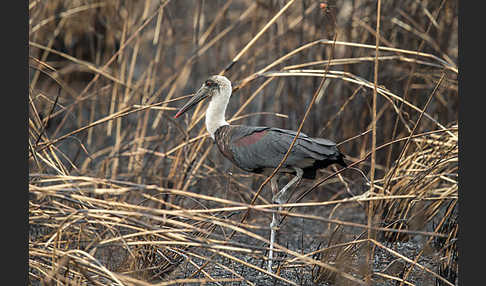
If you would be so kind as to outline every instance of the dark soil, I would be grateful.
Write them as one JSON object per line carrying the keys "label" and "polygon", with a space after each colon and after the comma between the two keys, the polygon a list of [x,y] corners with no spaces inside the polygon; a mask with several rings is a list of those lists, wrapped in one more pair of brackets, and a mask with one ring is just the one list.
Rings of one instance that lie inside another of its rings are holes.
{"label": "dark soil", "polygon": [[[326,222],[294,217],[287,217],[284,221],[279,232],[279,243],[290,250],[304,254],[339,243],[350,242],[356,239],[366,238],[366,232],[363,228],[357,227],[340,226],[336,231],[336,224],[330,224]],[[445,285],[430,273],[415,266],[410,269],[411,264],[389,251],[376,246],[373,250],[374,256],[372,271],[399,278],[406,276],[406,281],[412,285]],[[411,260],[418,258],[417,263],[436,273],[440,273],[439,262],[440,256],[437,249],[432,245],[425,244],[429,237],[421,235],[410,236],[407,241],[399,241],[391,242],[378,239],[382,245]],[[357,285],[356,282],[350,281],[342,277],[319,271],[317,267],[313,269],[309,266],[296,262],[281,268],[280,276],[299,285]],[[210,263],[203,269],[214,278],[239,278],[235,275],[215,264],[219,263],[227,266],[250,282],[256,285],[288,285],[284,282],[259,271],[216,254],[213,261],[218,263]],[[342,247],[325,257],[321,257],[322,261],[335,266],[342,271],[362,280],[368,267],[367,256],[367,247],[362,243],[347,252],[336,262],[336,254],[341,253]],[[337,208],[332,215],[332,219],[366,225],[367,221],[364,207],[354,203]],[[260,215],[250,216],[248,222],[254,225],[262,225],[261,229],[253,232],[268,239],[269,235],[268,225],[271,220],[270,214]],[[230,254],[250,264],[266,270],[266,261],[260,256],[251,256],[232,251]],[[296,210],[300,213],[315,215],[325,218],[329,218],[334,206],[316,207]],[[170,277],[178,279],[190,277],[196,268],[185,260]],[[245,235],[237,234],[232,238],[232,242],[253,246],[269,247],[262,242]],[[400,281],[373,275],[372,280],[372,285],[400,285]],[[191,250],[203,257],[210,257],[213,252],[201,248]],[[228,282],[208,283],[208,285],[247,285],[248,282]],[[201,259],[192,259],[199,267],[206,262]],[[224,234],[215,230],[214,235],[228,236],[229,231]],[[291,258],[280,255],[279,259],[284,261]],[[194,277],[205,278],[203,274],[199,273]],[[452,283],[457,283],[452,275]],[[433,221],[426,227],[431,228]],[[240,219],[235,216],[234,220]]]}

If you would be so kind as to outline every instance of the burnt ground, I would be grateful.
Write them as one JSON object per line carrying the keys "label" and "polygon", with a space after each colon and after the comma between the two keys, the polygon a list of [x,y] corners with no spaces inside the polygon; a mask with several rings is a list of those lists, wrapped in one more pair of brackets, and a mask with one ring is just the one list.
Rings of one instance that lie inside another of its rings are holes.
{"label": "burnt ground", "polygon": [[[406,281],[413,284],[407,285],[446,285],[431,274],[416,266],[411,268],[410,274],[406,275],[412,265],[397,255],[401,255],[412,260],[419,258],[417,262],[435,273],[442,273],[438,262],[440,258],[437,245],[433,242],[429,245],[425,243],[428,238],[422,235],[415,235],[404,241],[396,241],[392,242],[377,238],[380,243],[396,253],[378,247],[374,248],[373,270],[394,277],[402,277],[407,276]],[[366,237],[366,232],[363,228],[350,226],[341,226],[336,231],[336,224],[297,217],[287,217],[283,223],[279,232],[279,243],[293,251],[304,254],[336,244],[349,242]],[[280,276],[299,285],[358,285],[340,276],[334,276],[315,268],[297,263],[281,268]],[[338,248],[321,257],[322,261],[330,264],[355,277],[362,279],[368,265],[367,258],[367,248],[362,244],[358,244],[362,247],[354,247],[344,253],[343,248]],[[301,208],[297,212],[328,218],[332,214],[332,219],[366,225],[367,221],[364,208],[356,203],[339,206],[333,211],[334,206]],[[213,260],[226,266],[256,285],[285,285],[289,284],[227,258],[217,255]],[[251,231],[268,239],[269,235],[268,225],[271,220],[270,214],[257,213],[249,217],[248,222],[254,225],[261,225],[261,229]],[[185,260],[170,277],[177,279],[188,278],[197,268]],[[251,256],[235,252],[228,252],[246,263],[266,269],[266,263],[261,256]],[[228,271],[211,263],[204,268],[213,278],[239,278]],[[245,245],[266,247],[262,242],[245,235],[239,234],[233,237],[232,241]],[[377,275],[372,275],[372,285],[400,285],[400,282]],[[210,257],[213,252],[201,248],[191,250],[204,257]],[[248,285],[247,282],[230,282],[208,283],[208,285]],[[200,266],[205,263],[202,259],[192,258],[192,262]],[[425,231],[432,231],[435,222],[431,222],[425,226]],[[215,230],[215,235],[227,236],[229,232],[222,233]],[[339,252],[343,255],[336,262],[336,256]],[[195,278],[206,278],[200,272]],[[451,280],[457,285],[454,276]],[[284,260],[290,257],[279,257]],[[236,221],[239,216],[234,216]]]}
{"label": "burnt ground", "polygon": [[[288,217],[284,220],[278,233],[278,243],[291,251],[303,254],[311,253],[320,250],[322,254],[313,258],[335,267],[344,273],[361,280],[370,267],[367,258],[368,248],[366,243],[352,243],[367,238],[366,228],[367,220],[365,206],[354,202],[337,205],[297,207],[290,212],[301,217]],[[138,254],[140,260],[151,260],[150,264],[139,268],[144,269],[155,269],[161,276],[150,274],[143,280],[152,283],[167,283],[172,286],[176,279],[208,279],[203,273],[191,276],[216,250],[232,255],[233,259],[216,254],[210,263],[203,270],[215,279],[240,279],[240,281],[205,283],[209,285],[285,285],[290,284],[259,271],[256,267],[266,270],[266,244],[262,241],[238,231],[229,241],[236,246],[253,250],[253,254],[249,255],[241,252],[213,249],[210,241],[206,248],[194,247],[179,252],[191,258],[174,261],[171,272],[155,268],[162,264]],[[444,251],[440,251],[445,245],[435,238],[428,245],[429,236],[414,235],[405,240],[386,240],[378,231],[376,239],[382,246],[373,248],[372,285],[401,285],[396,279],[405,278],[406,285],[458,285],[456,280],[457,273],[447,273],[447,269],[441,269],[440,265],[444,260]],[[299,261],[288,263],[293,257],[282,253],[273,266],[281,264],[279,276],[298,285],[357,285],[357,283],[319,268],[310,266]],[[246,230],[268,240],[271,213],[252,210],[246,222]],[[337,191],[326,185],[320,190],[307,196],[302,202],[323,202],[349,198],[349,194]],[[102,252],[97,252],[96,257],[106,265],[113,265],[112,269],[118,273],[118,266],[128,254],[118,245],[99,249],[120,254],[112,255]],[[216,227],[208,238],[222,241],[227,240],[231,230],[226,228]],[[433,220],[423,225],[422,231],[432,232],[444,215],[440,211]],[[243,213],[222,213],[217,216],[226,215],[225,221],[239,222]],[[161,255],[160,248],[155,245],[151,254],[160,255],[156,261],[167,261],[166,256]],[[37,227],[30,228],[33,241],[38,241],[34,238],[41,234],[35,234]],[[447,284],[437,278],[438,274],[453,282]],[[200,281],[196,283],[184,283],[184,285],[198,285],[205,284]],[[313,216],[321,219],[302,218],[302,215]],[[411,261],[417,259],[418,266],[412,266]],[[117,257],[118,261],[107,261],[110,257]],[[196,207],[201,208],[203,202],[198,202]],[[292,203],[297,196],[298,192],[291,198]],[[300,186],[299,191],[305,190],[306,186]],[[31,285],[41,285],[39,280]],[[264,197],[270,196],[264,189]],[[429,272],[418,267],[425,267]],[[215,189],[206,192],[220,191]],[[443,234],[448,230],[441,230]],[[242,276],[246,281],[241,281]]]}

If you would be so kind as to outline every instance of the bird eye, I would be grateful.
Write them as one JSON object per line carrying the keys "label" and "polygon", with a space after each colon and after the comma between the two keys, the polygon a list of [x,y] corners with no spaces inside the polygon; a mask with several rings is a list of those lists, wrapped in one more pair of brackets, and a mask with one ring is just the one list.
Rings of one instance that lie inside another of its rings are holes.
{"label": "bird eye", "polygon": [[206,86],[211,87],[215,87],[216,85],[216,83],[214,81],[208,80],[205,82]]}

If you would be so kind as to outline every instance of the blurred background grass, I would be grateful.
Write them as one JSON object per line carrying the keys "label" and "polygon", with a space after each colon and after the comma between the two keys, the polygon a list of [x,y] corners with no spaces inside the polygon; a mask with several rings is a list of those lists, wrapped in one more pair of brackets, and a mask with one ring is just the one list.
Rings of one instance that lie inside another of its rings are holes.
{"label": "blurred background grass", "polygon": [[[80,263],[63,262],[62,257],[71,257],[47,249],[78,249],[102,258],[100,247],[73,239],[98,237],[96,244],[120,235],[121,220],[108,228],[98,217],[85,218],[92,229],[83,231],[88,225],[64,224],[83,209],[100,208],[118,212],[122,201],[132,214],[118,214],[119,219],[140,215],[138,206],[172,210],[201,208],[202,197],[190,198],[189,192],[248,204],[265,177],[242,172],[225,160],[205,135],[204,123],[199,119],[203,110],[198,110],[177,121],[172,118],[176,111],[209,75],[219,73],[229,66],[234,58],[289,1],[260,1],[185,1],[50,0],[29,2],[29,123],[30,245],[29,276],[32,281],[62,281],[59,269],[76,269]],[[379,193],[386,195],[410,195],[410,199],[384,200],[374,206],[379,225],[400,229],[426,230],[449,234],[457,231],[455,204],[457,200],[458,38],[458,1],[382,1],[378,84],[383,92],[377,96],[377,146],[397,141],[376,151],[375,182]],[[326,1],[303,0],[294,2],[225,73],[235,88],[227,113],[228,119],[245,104],[233,123],[297,129],[321,79],[322,73],[331,56],[330,74],[319,97],[305,122],[302,133],[343,143],[339,147],[354,162],[370,153],[373,90],[374,72],[377,1]],[[307,200],[335,200],[366,192],[368,187],[359,173],[347,170],[341,179],[332,179],[308,196]],[[108,248],[129,251],[123,263],[109,269],[118,272],[152,267],[143,251],[126,246]],[[176,231],[180,226],[158,222],[138,222],[127,232],[152,231],[163,226]],[[453,261],[454,235],[439,242],[448,268]],[[281,61],[277,60],[316,40],[331,40],[335,37],[338,43],[318,42]],[[72,270],[79,284],[94,277],[81,271]],[[227,207],[228,203],[206,199],[203,207]],[[370,160],[365,159],[358,166],[369,178]],[[392,242],[404,238],[390,231],[384,235]],[[191,224],[208,223],[207,219],[190,217]],[[396,140],[425,132],[433,133],[408,140]],[[80,196],[66,201],[66,193],[74,192]],[[121,277],[123,283],[141,283],[127,280],[130,275]],[[109,203],[93,202],[87,198],[99,198]],[[269,193],[264,192],[261,203],[269,200]],[[413,209],[419,199],[428,202]],[[155,255],[157,248],[149,248],[148,252]],[[258,220],[258,216],[250,216],[249,221]],[[432,95],[428,108],[421,112]],[[170,190],[189,191],[177,194]],[[203,235],[191,232],[190,237]]]}

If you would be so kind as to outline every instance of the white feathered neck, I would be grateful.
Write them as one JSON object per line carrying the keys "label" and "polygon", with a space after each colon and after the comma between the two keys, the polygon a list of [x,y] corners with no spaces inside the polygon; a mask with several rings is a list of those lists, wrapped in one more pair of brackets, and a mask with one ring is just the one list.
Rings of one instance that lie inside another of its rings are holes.
{"label": "white feathered neck", "polygon": [[226,77],[217,75],[219,76],[213,76],[212,79],[216,81],[219,85],[219,89],[212,94],[211,99],[207,109],[205,118],[206,126],[208,132],[213,139],[215,138],[214,135],[215,131],[220,127],[229,124],[225,119],[226,108],[228,104],[232,91],[231,83]]}

